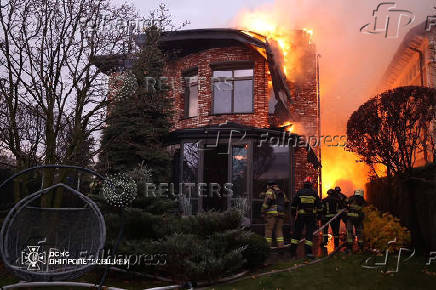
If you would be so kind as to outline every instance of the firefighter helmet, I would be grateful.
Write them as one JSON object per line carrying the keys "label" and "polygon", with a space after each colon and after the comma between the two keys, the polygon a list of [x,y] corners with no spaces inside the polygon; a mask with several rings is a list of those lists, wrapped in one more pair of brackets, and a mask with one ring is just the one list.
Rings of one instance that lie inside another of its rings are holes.
{"label": "firefighter helmet", "polygon": [[341,192],[341,188],[338,186],[336,186],[334,190],[338,192]]}
{"label": "firefighter helmet", "polygon": [[312,177],[307,177],[304,179],[304,183],[310,183],[310,185],[313,181]]}
{"label": "firefighter helmet", "polygon": [[331,189],[330,188],[327,192],[328,195],[331,195],[335,193],[335,190]]}
{"label": "firefighter helmet", "polygon": [[362,189],[358,189],[354,191],[354,195],[364,197],[364,190]]}

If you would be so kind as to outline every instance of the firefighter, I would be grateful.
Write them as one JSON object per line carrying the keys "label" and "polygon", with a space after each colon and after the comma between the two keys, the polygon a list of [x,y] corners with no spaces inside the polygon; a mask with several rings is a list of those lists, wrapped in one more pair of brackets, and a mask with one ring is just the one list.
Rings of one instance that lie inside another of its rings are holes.
{"label": "firefighter", "polygon": [[313,240],[313,235],[316,225],[318,213],[322,211],[320,200],[316,192],[312,187],[312,178],[308,177],[304,180],[304,186],[297,193],[291,204],[291,214],[294,218],[296,215],[295,224],[295,230],[291,239],[291,255],[296,256],[296,250],[304,228],[306,229],[305,253],[307,257],[311,258],[315,257],[312,252]]}
{"label": "firefighter", "polygon": [[278,248],[279,247],[283,247],[284,243],[283,228],[282,230],[285,213],[285,207],[289,205],[289,201],[285,193],[281,191],[276,181],[269,181],[267,186],[267,190],[265,194],[264,201],[262,207],[262,214],[265,219],[265,237],[270,247],[272,243],[272,237],[274,226],[276,230],[275,235]]}
{"label": "firefighter", "polygon": [[[322,212],[321,221],[323,225],[332,219],[339,211],[345,207],[345,204],[336,193],[336,191],[330,188],[327,192],[327,197],[322,200]],[[337,249],[339,245],[340,218],[339,217],[329,223],[332,230],[334,241],[335,249]],[[329,226],[325,226],[323,230],[323,242],[322,244],[324,248],[324,253],[328,242],[328,234]]]}
{"label": "firefighter", "polygon": [[347,199],[347,196],[341,192],[341,188],[338,186],[336,186],[334,190],[335,192],[335,193],[342,202],[345,203]]}
{"label": "firefighter", "polygon": [[[344,206],[345,207],[347,199],[347,196],[341,192],[341,188],[338,186],[336,186],[334,190],[335,191],[335,195],[340,199]],[[343,221],[343,222],[346,227],[347,219],[347,218],[345,213],[344,213],[338,218]]]}
{"label": "firefighter", "polygon": [[362,189],[354,190],[354,195],[347,200],[347,221],[346,225],[347,231],[347,251],[350,252],[352,251],[354,239],[354,230],[358,240],[359,249],[363,251],[363,241],[362,237],[363,225],[364,214],[362,210],[366,205],[366,201],[364,199],[364,192]]}

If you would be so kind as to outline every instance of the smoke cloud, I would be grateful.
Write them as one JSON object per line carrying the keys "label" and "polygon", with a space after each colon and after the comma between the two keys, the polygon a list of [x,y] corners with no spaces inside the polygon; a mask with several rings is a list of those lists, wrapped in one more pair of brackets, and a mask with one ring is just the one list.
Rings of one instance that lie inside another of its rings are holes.
{"label": "smoke cloud", "polygon": [[[308,28],[314,31],[313,40],[321,57],[320,64],[322,135],[342,135],[346,133],[346,123],[352,112],[376,93],[377,86],[402,39],[409,29],[425,20],[427,16],[436,14],[435,1],[429,0],[410,0],[396,1],[396,9],[410,10],[416,18],[410,25],[406,25],[408,19],[400,18],[399,27],[399,34],[397,38],[387,38],[382,34],[369,34],[360,32],[360,28],[365,24],[374,22],[373,12],[382,1],[374,0],[331,0],[327,1],[311,0],[277,0],[273,3],[262,5],[252,10],[243,10],[229,25],[233,27],[238,27],[238,18],[244,13],[250,12],[265,13],[271,21],[283,28],[296,29]],[[354,189],[363,188],[368,178],[368,171],[363,163],[357,163],[357,156],[338,147],[328,147],[324,146],[322,151],[323,175],[323,192],[336,185],[341,186],[346,194],[350,195]],[[386,15],[378,14],[379,21],[383,21]]]}

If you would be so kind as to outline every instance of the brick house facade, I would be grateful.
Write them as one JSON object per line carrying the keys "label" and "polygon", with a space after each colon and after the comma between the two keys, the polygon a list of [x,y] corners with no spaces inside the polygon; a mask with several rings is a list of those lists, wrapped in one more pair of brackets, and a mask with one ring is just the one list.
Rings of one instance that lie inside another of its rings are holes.
{"label": "brick house facade", "polygon": [[[209,209],[222,210],[232,207],[243,207],[248,222],[255,229],[264,224],[259,212],[262,201],[261,191],[265,191],[267,180],[276,179],[291,200],[302,184],[305,177],[311,176],[316,183],[320,172],[319,146],[307,144],[307,136],[319,136],[319,107],[317,89],[316,49],[309,42],[305,31],[299,31],[295,44],[301,55],[299,62],[304,71],[292,82],[286,79],[281,69],[279,56],[263,36],[234,29],[202,29],[180,31],[164,34],[161,40],[161,47],[167,54],[165,74],[170,85],[168,96],[173,102],[173,126],[168,145],[173,157],[174,183],[219,183],[222,193],[225,182],[233,184],[233,195],[224,199],[208,196],[188,196],[187,214]],[[280,124],[295,124],[297,131],[290,133]],[[136,43],[140,46],[143,40],[139,36]],[[215,192],[209,187],[206,191],[210,194]]]}

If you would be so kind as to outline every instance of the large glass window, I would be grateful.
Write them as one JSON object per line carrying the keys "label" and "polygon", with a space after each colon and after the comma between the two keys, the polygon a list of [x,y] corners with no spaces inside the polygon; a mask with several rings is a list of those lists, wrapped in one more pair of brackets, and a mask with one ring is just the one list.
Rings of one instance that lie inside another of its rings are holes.
{"label": "large glass window", "polygon": [[248,113],[253,112],[253,69],[234,69],[218,70],[219,69],[213,71],[213,91],[214,95],[213,104],[213,114],[234,113]]}
{"label": "large glass window", "polygon": [[186,118],[198,116],[198,75],[193,75],[189,76],[185,76],[185,98],[184,102],[185,108],[184,107],[185,112],[185,116]]}

